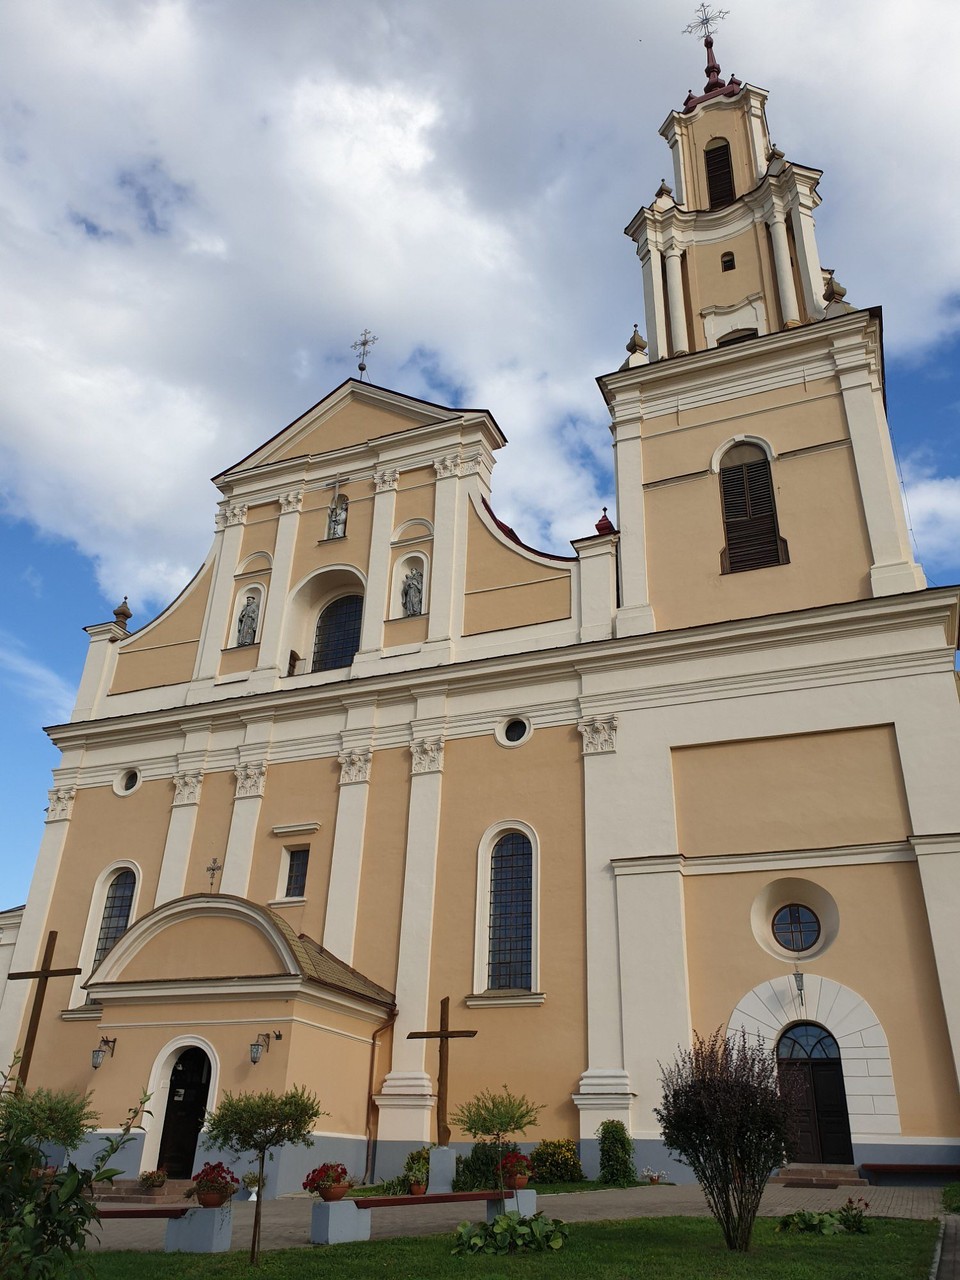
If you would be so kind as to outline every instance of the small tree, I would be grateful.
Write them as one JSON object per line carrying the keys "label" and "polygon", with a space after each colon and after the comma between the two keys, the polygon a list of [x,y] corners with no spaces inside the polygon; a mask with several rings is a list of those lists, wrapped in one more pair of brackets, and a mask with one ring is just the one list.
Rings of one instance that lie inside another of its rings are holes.
{"label": "small tree", "polygon": [[602,1121],[596,1133],[599,1143],[599,1181],[605,1184],[622,1187],[636,1186],[639,1180],[633,1157],[633,1143],[623,1121],[612,1119]]}
{"label": "small tree", "polygon": [[775,1060],[760,1041],[750,1044],[744,1031],[728,1040],[720,1028],[705,1040],[695,1033],[693,1048],[679,1053],[675,1064],[661,1068],[663,1103],[654,1113],[661,1124],[665,1144],[693,1171],[720,1226],[729,1250],[747,1251],[764,1187],[772,1169],[782,1164],[788,1156],[795,1103],[779,1089]]}
{"label": "small tree", "polygon": [[[273,1149],[285,1145],[312,1145],[311,1129],[316,1120],[327,1113],[322,1110],[318,1099],[303,1087],[296,1087],[281,1095],[270,1092],[234,1095],[226,1093],[216,1110],[208,1115],[205,1143],[209,1147],[220,1147],[238,1156],[251,1153],[257,1156],[259,1185],[263,1187],[265,1158],[273,1159]],[[259,1254],[262,1201],[259,1195],[256,1202],[250,1257],[251,1266],[259,1263]]]}
{"label": "small tree", "polygon": [[476,1139],[482,1137],[492,1137],[497,1145],[498,1177],[501,1202],[504,1198],[503,1172],[501,1166],[503,1138],[512,1133],[524,1133],[527,1127],[536,1125],[539,1113],[544,1109],[544,1104],[534,1104],[524,1095],[513,1095],[504,1083],[502,1093],[482,1091],[463,1105],[450,1116],[453,1123]]}
{"label": "small tree", "polygon": [[57,1145],[69,1152],[79,1147],[85,1136],[97,1126],[100,1118],[90,1105],[91,1095],[43,1088],[28,1089],[15,1080],[0,1095],[0,1124],[6,1129],[26,1133],[39,1145]]}

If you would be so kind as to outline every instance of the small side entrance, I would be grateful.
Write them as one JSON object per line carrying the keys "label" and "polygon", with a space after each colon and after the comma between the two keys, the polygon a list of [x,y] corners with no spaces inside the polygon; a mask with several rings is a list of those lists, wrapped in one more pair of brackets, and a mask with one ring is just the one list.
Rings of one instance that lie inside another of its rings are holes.
{"label": "small side entrance", "polygon": [[789,1080],[798,1090],[800,1105],[794,1162],[804,1164],[848,1165],[853,1163],[852,1144],[839,1046],[834,1038],[825,1028],[813,1023],[801,1023],[791,1027],[781,1036],[777,1047],[778,1067],[782,1080]]}
{"label": "small side entrance", "polygon": [[204,1121],[212,1067],[207,1054],[198,1047],[190,1047],[180,1054],[172,1069],[158,1157],[158,1167],[164,1168],[170,1178],[189,1178],[192,1173],[199,1133]]}

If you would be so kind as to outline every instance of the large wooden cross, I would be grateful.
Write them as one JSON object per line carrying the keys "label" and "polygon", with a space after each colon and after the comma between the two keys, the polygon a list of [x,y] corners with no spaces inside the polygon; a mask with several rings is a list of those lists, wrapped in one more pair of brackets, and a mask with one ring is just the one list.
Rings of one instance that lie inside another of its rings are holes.
{"label": "large wooden cross", "polygon": [[436,1031],[412,1032],[408,1033],[407,1039],[431,1039],[435,1038],[439,1040],[439,1067],[437,1099],[438,1146],[445,1147],[449,1146],[450,1132],[447,1117],[449,1042],[451,1038],[474,1038],[477,1034],[477,1030],[466,1030],[450,1031],[449,1026],[449,1013],[450,997],[445,997],[441,1000],[440,1011],[440,1028]]}
{"label": "large wooden cross", "polygon": [[31,1063],[47,986],[49,979],[54,977],[78,975],[82,972],[80,968],[53,968],[52,964],[58,933],[51,930],[48,934],[40,968],[33,971],[9,972],[7,980],[37,979],[26,1037],[18,1069],[18,1078],[21,1085],[25,1085]]}

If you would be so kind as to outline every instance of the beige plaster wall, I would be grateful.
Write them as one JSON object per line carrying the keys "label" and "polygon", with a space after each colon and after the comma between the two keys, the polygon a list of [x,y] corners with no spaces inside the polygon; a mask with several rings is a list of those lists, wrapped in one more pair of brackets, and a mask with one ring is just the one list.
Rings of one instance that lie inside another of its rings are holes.
{"label": "beige plaster wall", "polygon": [[376,751],[372,765],[370,791],[368,801],[353,965],[365,975],[391,992],[396,988],[397,961],[410,789],[411,752],[406,748]]}
{"label": "beige plaster wall", "polygon": [[197,915],[174,920],[141,948],[115,977],[118,982],[183,978],[257,976],[291,972],[290,966],[284,963],[274,946],[254,924],[235,918],[228,919]]}
{"label": "beige plaster wall", "polygon": [[[450,1056],[450,1097],[453,1105],[502,1082],[549,1105],[528,1139],[578,1135],[578,1114],[570,1098],[586,1065],[585,904],[583,877],[583,804],[580,736],[573,725],[539,730],[520,749],[503,749],[492,736],[446,741],[444,771],[444,808],[441,824],[431,981],[430,1008],[438,1010],[441,997],[451,995],[451,1025],[479,1030],[476,1040],[455,1044]],[[473,986],[478,847],[488,826],[509,819],[524,820],[536,830],[540,841],[540,985],[547,998],[541,1007],[467,1008],[463,1000]],[[436,1050],[427,1048],[427,1070],[436,1071]]]}
{"label": "beige plaster wall", "polygon": [[419,426],[423,421],[366,404],[346,403],[313,428],[308,430],[277,455],[278,459],[315,455],[353,446]]}
{"label": "beige plaster wall", "polygon": [[128,641],[122,642],[110,693],[117,694],[139,689],[187,681],[192,678],[201,630],[213,574],[212,561],[197,576],[149,629],[135,635]]}
{"label": "beige plaster wall", "polygon": [[[840,923],[837,938],[827,950],[803,965],[805,970],[850,987],[871,1004],[888,1038],[903,1134],[910,1137],[960,1136],[960,1105],[920,881],[915,862],[841,867],[813,867],[789,874],[809,879],[827,890],[838,904]],[[702,1035],[726,1024],[740,999],[757,985],[790,970],[760,948],[751,932],[750,911],[754,899],[777,874],[748,872],[734,875],[687,876],[683,878],[692,1024]]]}
{"label": "beige plaster wall", "polygon": [[465,635],[561,619],[571,616],[571,569],[562,562],[544,565],[504,546],[486,526],[477,512],[472,508],[469,514],[463,631]]}
{"label": "beige plaster wall", "polygon": [[709,105],[693,116],[680,119],[678,128],[685,151],[685,171],[688,188],[686,206],[693,209],[709,209],[709,199],[703,150],[714,138],[725,138],[729,144],[734,177],[735,195],[739,198],[757,185],[757,177],[753,168],[747,122],[742,107],[711,109]]}
{"label": "beige plaster wall", "polygon": [[676,748],[671,752],[680,853],[690,857],[720,854],[817,848],[903,840],[912,832],[894,728],[888,724],[854,729]]}
{"label": "beige plaster wall", "polygon": [[209,892],[210,878],[205,868],[214,857],[224,863],[237,778],[232,770],[209,772],[204,775],[195,829],[184,886],[184,895]]}
{"label": "beige plaster wall", "polygon": [[422,643],[427,639],[428,619],[426,613],[418,616],[388,620],[384,625],[383,642],[384,648]]}
{"label": "beige plaster wall", "polygon": [[257,552],[263,552],[272,556],[275,549],[278,522],[280,513],[280,506],[278,502],[271,502],[249,507],[244,525],[239,561],[242,565],[245,559]]}
{"label": "beige plaster wall", "polygon": [[291,579],[294,585],[311,573],[334,564],[349,564],[366,575],[370,550],[373,504],[373,486],[369,480],[341,485],[340,492],[348,497],[348,518],[345,538],[326,539],[328,512],[334,488],[308,491],[305,495],[299,523]]}
{"label": "beige plaster wall", "polygon": [[260,644],[228,648],[221,651],[219,670],[221,676],[255,669],[259,655]]}
{"label": "beige plaster wall", "polygon": [[397,489],[395,511],[395,528],[412,519],[426,519],[432,522],[434,518],[436,473],[432,468],[421,467],[401,472]]}
{"label": "beige plaster wall", "polygon": [[[339,767],[335,757],[324,757],[311,760],[271,764],[268,768],[256,839],[248,896],[254,901],[265,903],[277,898],[281,858],[284,847],[309,848],[306,897],[308,901],[297,921],[285,907],[285,920],[318,941],[322,939],[337,811]],[[277,836],[272,833],[275,826],[319,821],[319,830],[303,835]]]}

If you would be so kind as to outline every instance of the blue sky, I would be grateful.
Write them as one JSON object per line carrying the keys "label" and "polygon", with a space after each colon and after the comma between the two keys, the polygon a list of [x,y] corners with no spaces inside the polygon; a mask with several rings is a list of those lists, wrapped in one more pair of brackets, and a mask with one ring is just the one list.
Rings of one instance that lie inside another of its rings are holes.
{"label": "blue sky", "polygon": [[[643,321],[640,269],[622,228],[672,168],[658,125],[702,81],[703,49],[682,32],[696,5],[687,0],[644,6],[633,0],[568,0],[414,0],[310,5],[294,0],[36,0],[0,10],[0,525],[10,567],[0,622],[4,827],[0,872],[0,907],[24,900],[40,835],[54,752],[39,727],[66,718],[85,655],[84,625],[108,619],[125,593],[141,626],[187,582],[210,546],[216,493],[208,478],[254,448],[355,370],[351,344],[366,326],[380,336],[368,360],[371,380],[429,398],[490,408],[510,440],[494,474],[495,509],[530,543],[563,552],[612,503],[607,418],[593,378],[619,365],[634,321]],[[919,0],[910,9],[872,0],[739,0],[716,37],[723,71],[768,88],[771,134],[789,159],[822,168],[819,249],[856,306],[883,305],[889,409],[920,554],[932,582],[960,581],[960,392],[958,180],[943,98],[953,81],[948,0]]]}

